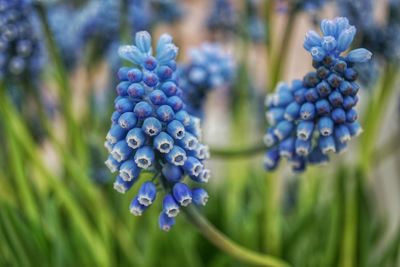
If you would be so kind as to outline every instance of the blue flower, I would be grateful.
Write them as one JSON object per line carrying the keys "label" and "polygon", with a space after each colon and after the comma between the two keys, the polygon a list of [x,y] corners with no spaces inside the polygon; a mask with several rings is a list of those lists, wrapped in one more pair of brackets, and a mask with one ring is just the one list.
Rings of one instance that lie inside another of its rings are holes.
{"label": "blue flower", "polygon": [[17,76],[22,77],[36,77],[42,63],[41,51],[40,50],[39,34],[36,23],[31,4],[30,2],[21,0],[0,0],[0,80],[6,79]]}
{"label": "blue flower", "polygon": [[210,90],[218,87],[229,86],[234,77],[235,67],[234,61],[231,55],[225,52],[221,46],[215,43],[204,43],[198,48],[191,49],[189,53],[189,61],[179,67],[178,77],[183,91],[185,101],[187,106],[187,110],[192,114],[197,116],[202,117],[204,101]]}
{"label": "blue flower", "polygon": [[160,229],[169,230],[175,222],[174,217],[178,214],[180,207],[189,205],[195,196],[194,204],[199,205],[204,205],[208,198],[205,191],[198,189],[192,191],[185,182],[185,176],[198,183],[203,183],[208,181],[210,175],[208,170],[204,167],[204,160],[209,156],[207,147],[200,143],[199,119],[188,114],[184,109],[185,104],[182,100],[182,91],[174,78],[178,48],[173,44],[171,36],[165,34],[161,36],[158,42],[155,56],[151,44],[151,35],[147,32],[138,32],[135,37],[135,45],[119,47],[119,55],[134,64],[134,67],[121,67],[118,72],[119,83],[116,89],[118,95],[115,100],[115,111],[111,117],[112,125],[106,137],[105,146],[110,154],[105,163],[112,173],[118,173],[114,186],[117,191],[124,193],[138,181],[141,170],[146,170],[156,173],[152,181],[143,181],[137,195],[131,202],[130,210],[133,215],[140,216],[155,200],[162,186],[167,192],[162,201],[164,206],[159,221]]}
{"label": "blue flower", "polygon": [[230,0],[214,0],[207,20],[207,28],[212,31],[216,31],[224,33],[231,33],[235,31],[237,26],[238,20],[238,16]]}
{"label": "blue flower", "polygon": [[287,158],[292,165],[293,171],[303,171],[308,164],[319,164],[329,161],[328,154],[332,152],[340,153],[344,149],[351,138],[360,134],[362,130],[357,120],[357,113],[354,108],[358,101],[358,92],[359,86],[356,82],[357,74],[354,68],[355,64],[370,60],[372,53],[363,48],[354,49],[345,54],[344,53],[350,46],[355,34],[355,27],[351,26],[346,18],[341,17],[330,20],[322,20],[321,25],[322,36],[313,31],[307,32],[303,47],[309,51],[313,59],[313,66],[316,70],[305,75],[302,80],[294,80],[291,86],[282,82],[278,85],[276,93],[266,97],[267,119],[270,126],[264,137],[265,144],[269,147],[264,159],[264,165],[267,170],[272,170],[276,168],[281,158]]}

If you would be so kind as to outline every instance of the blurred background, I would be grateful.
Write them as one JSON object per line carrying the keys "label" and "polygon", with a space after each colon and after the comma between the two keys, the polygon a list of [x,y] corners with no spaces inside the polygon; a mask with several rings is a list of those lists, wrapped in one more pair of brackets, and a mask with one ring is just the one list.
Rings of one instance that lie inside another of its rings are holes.
{"label": "blurred background", "polygon": [[[135,187],[124,195],[113,190],[114,177],[104,164],[108,154],[103,144],[110,125],[110,118],[113,111],[118,68],[126,64],[118,58],[118,46],[133,43],[134,32],[148,30],[156,41],[162,33],[170,33],[179,49],[178,67],[184,69],[196,65],[194,53],[204,57],[204,64],[216,64],[222,73],[209,72],[200,86],[190,88],[188,103],[193,113],[202,118],[203,142],[210,146],[211,156],[207,163],[213,174],[206,188],[210,196],[209,204],[200,210],[204,216],[222,232],[234,241],[249,249],[281,258],[293,266],[384,266],[391,267],[400,266],[400,94],[398,77],[400,58],[400,0],[394,0],[268,0],[124,0],[58,1],[0,0],[0,266],[188,266],[248,266],[217,249],[183,216],[179,216],[176,227],[167,233],[159,229],[157,220],[161,204],[157,203],[140,218],[129,213],[129,203],[137,191]],[[282,162],[275,172],[266,172],[263,167],[263,155],[266,150],[262,140],[266,127],[264,100],[275,88],[279,81],[289,82],[300,78],[313,69],[311,56],[303,47],[304,36],[309,29],[318,30],[321,19],[345,15],[358,30],[353,47],[365,47],[373,53],[372,62],[359,65],[360,100],[357,108],[364,133],[352,142],[346,153],[332,156],[328,165],[310,166],[304,173],[294,173],[286,162]],[[201,54],[207,44],[213,47],[210,54]]]}

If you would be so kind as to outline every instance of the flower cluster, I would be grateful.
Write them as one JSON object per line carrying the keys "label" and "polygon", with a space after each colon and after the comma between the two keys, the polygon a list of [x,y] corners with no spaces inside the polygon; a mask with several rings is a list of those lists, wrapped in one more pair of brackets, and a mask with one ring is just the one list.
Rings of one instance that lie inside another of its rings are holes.
{"label": "flower cluster", "polygon": [[361,133],[362,129],[357,120],[357,113],[354,108],[358,101],[357,93],[360,86],[356,83],[357,73],[353,68],[355,63],[368,61],[372,55],[368,50],[361,48],[352,50],[346,55],[341,54],[350,47],[356,32],[355,27],[350,25],[346,18],[340,17],[333,20],[322,20],[321,25],[322,37],[314,31],[310,31],[305,35],[304,48],[309,51],[313,59],[313,66],[316,70],[305,75],[302,81],[296,79],[291,86],[284,84],[279,85],[276,93],[267,97],[266,102],[268,109],[266,116],[270,125],[264,138],[265,143],[269,148],[264,159],[265,167],[268,171],[276,168],[281,157],[286,157],[292,164],[294,171],[303,171],[308,163],[313,164],[329,161],[328,153],[334,152],[338,153],[346,148],[347,143],[351,138]]}
{"label": "flower cluster", "polygon": [[232,56],[224,51],[222,47],[215,43],[204,43],[198,48],[191,49],[189,52],[189,59],[188,63],[182,65],[179,69],[178,76],[181,88],[183,89],[184,96],[188,112],[197,116],[202,117],[203,105],[206,97],[210,90],[214,88],[229,85],[234,76],[235,66]]}
{"label": "flower cluster", "polygon": [[175,222],[180,206],[186,206],[193,202],[197,205],[205,205],[208,198],[207,192],[201,188],[190,189],[183,179],[186,174],[194,181],[200,183],[207,182],[210,176],[209,170],[204,168],[203,162],[209,155],[207,147],[199,142],[201,132],[199,119],[190,115],[185,111],[182,99],[182,92],[173,77],[176,66],[175,60],[178,49],[172,42],[172,38],[165,34],[160,37],[156,50],[156,56],[152,56],[151,37],[148,32],[142,32],[136,33],[134,46],[120,46],[119,55],[123,58],[133,63],[135,67],[123,67],[117,72],[120,81],[116,89],[118,95],[115,101],[115,111],[112,116],[112,125],[107,135],[105,145],[110,154],[106,163],[111,172],[119,172],[113,187],[121,193],[125,193],[137,181],[142,170],[152,171],[156,174],[151,181],[143,181],[137,196],[131,201],[130,210],[133,215],[140,216],[155,200],[159,186],[170,192],[163,197],[163,209],[159,218],[160,229],[169,230]]}
{"label": "flower cluster", "polygon": [[211,6],[211,11],[208,17],[207,22],[207,28],[212,31],[218,31],[224,33],[231,33],[235,31],[237,26],[238,20],[238,16],[230,0],[214,0],[212,8]]}
{"label": "flower cluster", "polygon": [[26,74],[30,77],[33,77],[33,73],[39,69],[41,61],[40,57],[39,44],[33,19],[32,8],[28,2],[21,0],[0,0],[0,80],[10,75],[19,75]]}
{"label": "flower cluster", "polygon": [[262,18],[258,13],[258,12],[261,8],[260,3],[261,5],[261,1],[257,0],[247,0],[246,2],[248,18],[247,23],[247,28],[249,36],[252,41],[256,43],[260,43],[264,41],[266,36],[266,31],[264,23]]}

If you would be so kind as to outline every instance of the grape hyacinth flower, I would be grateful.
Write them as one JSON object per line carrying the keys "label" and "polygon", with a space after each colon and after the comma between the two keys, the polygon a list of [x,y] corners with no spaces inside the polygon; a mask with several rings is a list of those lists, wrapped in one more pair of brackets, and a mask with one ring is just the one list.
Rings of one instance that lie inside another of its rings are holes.
{"label": "grape hyacinth flower", "polygon": [[35,73],[39,70],[41,64],[40,51],[40,45],[38,41],[38,34],[34,26],[35,26],[32,7],[29,2],[21,0],[0,0],[0,79],[17,76],[22,77],[35,77]]}
{"label": "grape hyacinth flower", "polygon": [[120,81],[116,89],[118,95],[115,100],[115,111],[112,115],[112,124],[106,138],[105,146],[110,154],[106,163],[111,172],[118,172],[114,186],[119,193],[124,193],[137,183],[142,170],[146,170],[156,173],[151,181],[142,181],[138,194],[132,201],[130,208],[132,214],[139,216],[155,201],[160,189],[164,188],[168,193],[163,198],[163,209],[159,218],[160,229],[169,230],[175,222],[175,218],[179,212],[180,207],[188,206],[192,201],[197,205],[205,205],[208,197],[206,192],[198,189],[191,189],[185,182],[184,177],[188,176],[193,181],[199,183],[207,182],[211,174],[204,166],[203,162],[209,155],[207,146],[200,143],[200,124],[199,119],[190,115],[185,110],[182,98],[182,91],[173,77],[176,67],[175,59],[177,55],[178,49],[172,42],[172,37],[166,34],[160,36],[156,49],[156,55],[153,55],[153,50],[151,46],[151,35],[143,30],[135,35],[135,45],[120,47],[118,55],[134,64],[134,67],[123,67],[119,69],[118,76]]}
{"label": "grape hyacinth flower", "polygon": [[210,90],[217,87],[228,86],[232,81],[234,77],[235,67],[234,61],[231,55],[225,52],[221,46],[215,43],[204,43],[198,48],[191,49],[189,53],[189,59],[188,63],[181,65],[178,74],[179,80],[184,96],[188,112],[196,116],[201,117],[203,116],[203,108],[204,102]]}
{"label": "grape hyacinth flower", "polygon": [[210,14],[209,14],[206,25],[209,30],[213,32],[232,33],[236,31],[238,20],[238,16],[230,0],[215,0],[212,5]]}
{"label": "grape hyacinth flower", "polygon": [[354,108],[358,101],[357,93],[360,87],[356,82],[357,78],[357,73],[354,69],[355,64],[368,61],[372,55],[368,50],[361,48],[355,49],[343,54],[350,47],[356,32],[355,27],[350,25],[346,18],[341,17],[331,20],[322,20],[321,25],[322,37],[316,31],[310,31],[305,35],[304,48],[312,54],[314,71],[307,73],[302,80],[294,80],[291,86],[283,83],[279,84],[276,93],[267,97],[266,102],[268,110],[266,114],[270,125],[263,139],[269,148],[265,155],[264,162],[266,170],[272,170],[276,168],[281,158],[285,156],[292,165],[294,171],[303,171],[307,164],[315,164],[327,162],[329,158],[328,154],[332,152],[338,153],[345,149],[349,140],[363,132],[357,118],[357,113]]}

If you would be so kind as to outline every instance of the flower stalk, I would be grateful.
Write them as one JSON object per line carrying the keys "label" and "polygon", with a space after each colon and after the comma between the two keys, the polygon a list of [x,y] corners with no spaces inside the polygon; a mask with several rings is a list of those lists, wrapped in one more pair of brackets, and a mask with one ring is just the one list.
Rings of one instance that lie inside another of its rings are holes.
{"label": "flower stalk", "polygon": [[182,209],[189,220],[193,225],[197,227],[201,234],[206,238],[214,245],[229,255],[242,262],[253,265],[273,267],[289,267],[289,264],[282,260],[269,255],[258,253],[243,247],[231,240],[226,236],[218,230],[196,210],[197,209],[192,206]]}

